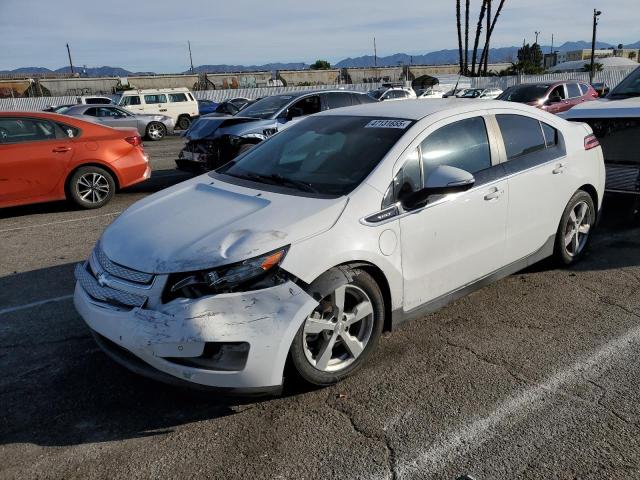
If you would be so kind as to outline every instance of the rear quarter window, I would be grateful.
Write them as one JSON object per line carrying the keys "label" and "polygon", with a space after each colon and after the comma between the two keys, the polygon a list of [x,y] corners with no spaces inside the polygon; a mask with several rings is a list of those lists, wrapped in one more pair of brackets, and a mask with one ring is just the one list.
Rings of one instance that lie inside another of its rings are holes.
{"label": "rear quarter window", "polygon": [[189,101],[185,93],[172,93],[174,94],[169,94],[169,101],[172,102],[185,102]]}

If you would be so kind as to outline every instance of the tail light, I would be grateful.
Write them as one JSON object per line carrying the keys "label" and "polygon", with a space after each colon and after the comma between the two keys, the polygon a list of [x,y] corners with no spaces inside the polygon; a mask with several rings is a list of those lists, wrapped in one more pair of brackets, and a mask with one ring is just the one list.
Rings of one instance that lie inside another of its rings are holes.
{"label": "tail light", "polygon": [[584,140],[584,146],[585,150],[590,150],[599,146],[600,146],[599,139],[598,141],[597,137],[593,134],[586,136]]}
{"label": "tail light", "polygon": [[141,136],[138,135],[134,136],[126,137],[125,140],[129,143],[135,147],[142,147],[142,141]]}

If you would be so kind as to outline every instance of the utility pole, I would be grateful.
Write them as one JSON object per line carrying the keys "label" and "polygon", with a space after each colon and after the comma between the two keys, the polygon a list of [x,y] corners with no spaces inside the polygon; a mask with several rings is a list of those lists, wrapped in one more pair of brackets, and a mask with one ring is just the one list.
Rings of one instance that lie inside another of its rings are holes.
{"label": "utility pole", "polygon": [[69,44],[67,42],[66,47],[67,49],[69,62],[70,66],[71,74],[74,75],[74,69],[71,56]]}
{"label": "utility pole", "polygon": [[376,43],[376,39],[377,38],[373,37],[374,55],[374,67],[377,67],[377,52]]}
{"label": "utility pole", "polygon": [[594,79],[595,73],[594,71],[595,67],[595,63],[594,59],[595,55],[596,35],[598,21],[598,17],[602,14],[602,12],[594,8],[593,19],[593,25],[592,44],[591,51],[590,74],[590,84],[592,84]]}
{"label": "utility pole", "polygon": [[551,48],[550,53],[553,54],[554,52],[554,34],[552,34],[551,44]]}
{"label": "utility pole", "polygon": [[188,46],[190,61],[190,68],[191,74],[194,74],[194,68],[193,63],[191,49],[190,42],[188,39]]}
{"label": "utility pole", "polygon": [[535,31],[535,38],[536,36],[535,44],[538,44],[538,38],[541,32],[537,31]]}

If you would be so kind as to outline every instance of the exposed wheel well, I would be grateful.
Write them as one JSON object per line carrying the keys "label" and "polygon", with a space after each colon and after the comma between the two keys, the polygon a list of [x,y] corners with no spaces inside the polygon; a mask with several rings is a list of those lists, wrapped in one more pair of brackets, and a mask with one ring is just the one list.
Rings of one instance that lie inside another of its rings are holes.
{"label": "exposed wheel well", "polygon": [[69,184],[71,179],[77,170],[84,167],[93,166],[100,168],[108,172],[112,177],[115,183],[116,191],[118,191],[120,187],[118,178],[114,171],[111,168],[99,163],[85,163],[80,165],[79,165],[69,172],[65,180],[65,192],[68,196],[70,186]]}
{"label": "exposed wheel well", "polygon": [[389,284],[383,272],[376,265],[363,261],[359,261],[357,262],[350,262],[340,265],[343,266],[347,266],[355,268],[359,268],[365,271],[372,276],[380,288],[384,299],[385,309],[385,318],[383,327],[383,331],[392,331],[392,319],[391,296]]}

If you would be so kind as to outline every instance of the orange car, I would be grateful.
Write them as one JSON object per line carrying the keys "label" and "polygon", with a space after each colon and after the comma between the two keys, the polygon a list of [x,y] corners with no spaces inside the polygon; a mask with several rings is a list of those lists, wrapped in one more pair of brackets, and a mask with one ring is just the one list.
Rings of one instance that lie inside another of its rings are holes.
{"label": "orange car", "polygon": [[149,178],[151,169],[138,132],[132,129],[116,129],[62,115],[42,112],[0,112],[0,207],[4,207],[63,199],[67,198],[83,208],[91,209],[103,206],[110,200],[117,189],[129,186]]}

